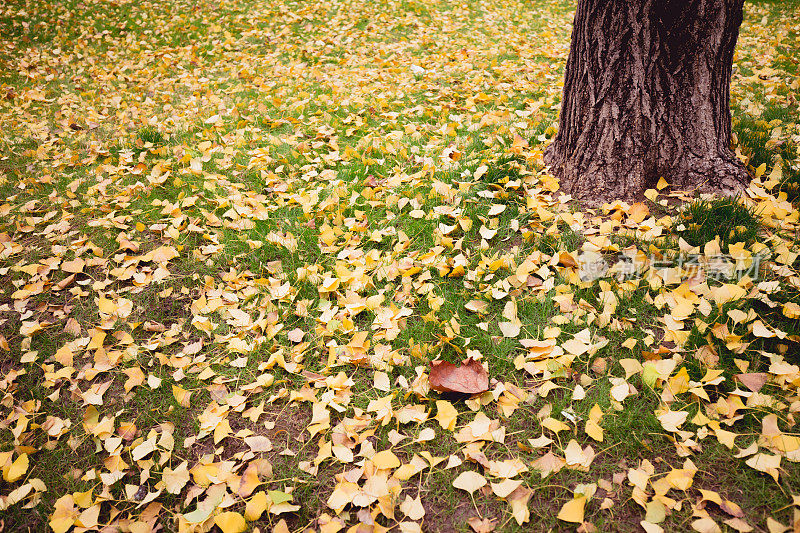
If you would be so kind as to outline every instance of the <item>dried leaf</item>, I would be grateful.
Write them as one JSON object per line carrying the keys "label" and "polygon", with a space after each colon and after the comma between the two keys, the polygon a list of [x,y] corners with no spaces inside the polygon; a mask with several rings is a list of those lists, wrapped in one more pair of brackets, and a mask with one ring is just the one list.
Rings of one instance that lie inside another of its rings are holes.
{"label": "dried leaf", "polygon": [[471,517],[468,519],[468,523],[475,533],[490,533],[494,531],[497,525],[497,520],[493,519],[485,518]]}
{"label": "dried leaf", "polygon": [[441,392],[453,392],[467,394],[477,394],[487,391],[489,387],[488,374],[480,362],[470,358],[459,367],[445,361],[435,361],[431,362],[429,381],[431,389]]}
{"label": "dried leaf", "polygon": [[168,467],[165,468],[161,478],[165,484],[165,489],[172,494],[179,494],[185,485],[188,483],[190,476],[187,466],[187,462],[185,460],[174,470]]}
{"label": "dried leaf", "polygon": [[406,516],[412,520],[419,520],[423,518],[426,513],[419,496],[413,499],[407,494],[404,501],[400,503],[400,509]]}
{"label": "dried leaf", "polygon": [[476,472],[467,470],[469,471],[462,472],[453,482],[454,487],[468,492],[471,494],[487,484],[487,480],[481,475]]}
{"label": "dried leaf", "polygon": [[733,377],[744,385],[750,390],[754,392],[759,392],[764,385],[769,380],[769,375],[766,373],[746,373],[742,374],[737,374]]}

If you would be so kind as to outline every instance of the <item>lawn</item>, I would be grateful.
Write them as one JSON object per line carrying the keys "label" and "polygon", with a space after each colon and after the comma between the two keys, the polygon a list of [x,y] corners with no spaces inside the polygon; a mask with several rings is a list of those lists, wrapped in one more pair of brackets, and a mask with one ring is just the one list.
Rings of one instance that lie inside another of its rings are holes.
{"label": "lawn", "polygon": [[[700,531],[795,531],[800,525],[800,158],[800,2],[747,1],[731,89],[735,149],[755,178],[746,193],[735,199],[696,198],[661,181],[635,204],[617,202],[590,209],[570,201],[544,166],[541,154],[556,131],[574,3],[561,0],[206,1],[7,0],[0,9],[0,531],[321,531]],[[472,386],[485,371],[489,390],[472,394],[436,390],[442,361],[454,364]]]}

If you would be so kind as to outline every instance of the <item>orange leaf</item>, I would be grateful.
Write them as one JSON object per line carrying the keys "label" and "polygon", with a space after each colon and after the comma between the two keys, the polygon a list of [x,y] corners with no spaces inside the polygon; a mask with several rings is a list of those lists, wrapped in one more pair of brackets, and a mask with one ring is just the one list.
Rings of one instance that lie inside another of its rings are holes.
{"label": "orange leaf", "polygon": [[574,257],[570,253],[566,252],[561,252],[559,255],[559,259],[558,263],[565,267],[577,267],[578,264]]}

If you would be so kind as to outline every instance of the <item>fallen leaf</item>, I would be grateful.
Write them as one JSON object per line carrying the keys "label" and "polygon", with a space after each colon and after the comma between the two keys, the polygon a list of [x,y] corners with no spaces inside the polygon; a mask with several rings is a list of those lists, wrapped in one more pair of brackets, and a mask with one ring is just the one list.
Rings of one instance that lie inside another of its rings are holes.
{"label": "fallen leaf", "polygon": [[475,533],[490,533],[496,529],[497,523],[495,519],[472,517],[468,518],[468,523]]}
{"label": "fallen leaf", "polygon": [[183,488],[188,482],[191,477],[187,468],[187,462],[183,461],[175,470],[168,467],[165,468],[162,476],[167,492],[174,494],[179,494]]}
{"label": "fallen leaf", "polygon": [[752,468],[761,472],[766,473],[773,477],[776,482],[778,481],[781,459],[781,455],[771,455],[762,453],[758,453],[747,460],[746,464]]}
{"label": "fallen leaf", "polygon": [[456,427],[458,412],[452,404],[445,400],[436,400],[437,415],[433,418],[437,420],[442,428],[448,431],[453,431]]}
{"label": "fallen leaf", "polygon": [[391,450],[385,450],[375,454],[371,459],[376,468],[381,469],[393,469],[398,468],[401,464],[400,460],[397,457]]}
{"label": "fallen leaf", "polygon": [[305,332],[298,328],[296,328],[290,331],[289,331],[287,335],[288,339],[292,342],[297,343],[301,342],[304,336],[305,336]]}
{"label": "fallen leaf", "polygon": [[722,533],[720,528],[713,519],[707,517],[696,520],[691,523],[692,528],[696,531],[700,533]]}
{"label": "fallen leaf", "polygon": [[24,476],[28,469],[29,465],[29,461],[28,454],[22,452],[10,466],[8,470],[4,470],[3,475],[4,480],[10,483],[16,482]]}
{"label": "fallen leaf", "polygon": [[745,373],[741,374],[737,374],[733,377],[740,382],[753,392],[759,392],[766,382],[768,381],[769,377],[767,373]]}
{"label": "fallen leaf", "polygon": [[221,529],[222,533],[241,533],[247,530],[247,523],[240,513],[227,511],[229,512],[223,512],[217,515],[214,520],[214,523]]}
{"label": "fallen leaf", "polygon": [[454,487],[468,492],[471,494],[487,484],[487,480],[481,475],[476,472],[467,470],[469,471],[462,472],[453,482]]}
{"label": "fallen leaf", "polygon": [[583,523],[584,519],[584,510],[586,502],[586,497],[582,495],[565,502],[558,514],[557,518],[566,522],[579,523]]}
{"label": "fallen leaf", "polygon": [[501,498],[505,498],[517,489],[522,484],[521,480],[506,479],[501,482],[497,483],[491,483],[492,490],[497,497]]}
{"label": "fallen leaf", "polygon": [[412,520],[419,520],[423,518],[426,513],[419,496],[413,499],[407,494],[405,500],[399,505],[400,509],[406,516]]}
{"label": "fallen leaf", "polygon": [[657,417],[664,429],[671,432],[677,432],[679,427],[684,423],[689,413],[685,411],[669,411],[662,414]]}
{"label": "fallen leaf", "polygon": [[446,361],[432,361],[430,370],[429,381],[431,389],[441,392],[453,392],[467,394],[477,394],[487,391],[489,387],[488,374],[481,363],[471,358],[458,367]]}
{"label": "fallen leaf", "polygon": [[520,486],[515,490],[506,498],[512,509],[512,515],[517,523],[521,525],[529,521],[530,519],[530,511],[528,507],[528,502],[533,494],[533,491],[524,486]]}
{"label": "fallen leaf", "polygon": [[520,333],[520,326],[518,323],[508,322],[500,322],[498,325],[504,337],[509,338],[516,338]]}
{"label": "fallen leaf", "polygon": [[266,510],[270,503],[268,496],[264,491],[260,491],[255,493],[246,504],[244,517],[249,521],[257,521]]}
{"label": "fallen leaf", "polygon": [[472,312],[479,313],[486,313],[489,308],[489,303],[484,300],[472,300],[465,305],[466,309]]}

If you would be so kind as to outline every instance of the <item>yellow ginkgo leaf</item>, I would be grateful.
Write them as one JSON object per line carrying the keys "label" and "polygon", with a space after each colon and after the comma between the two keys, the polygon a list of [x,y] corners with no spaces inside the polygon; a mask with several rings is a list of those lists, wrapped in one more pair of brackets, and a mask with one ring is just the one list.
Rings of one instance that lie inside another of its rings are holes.
{"label": "yellow ginkgo leaf", "polygon": [[85,265],[85,261],[80,258],[76,258],[71,261],[67,261],[63,262],[61,266],[63,271],[69,273],[81,273]]}
{"label": "yellow ginkgo leaf", "polygon": [[562,507],[557,517],[559,519],[567,522],[578,523],[583,523],[584,519],[584,512],[586,501],[586,496],[581,495],[566,502]]}
{"label": "yellow ginkgo leaf", "polygon": [[54,533],[66,533],[74,524],[79,515],[79,511],[76,507],[72,495],[68,494],[59,498],[54,505],[54,511],[50,518],[49,524]]}
{"label": "yellow ginkgo leaf", "polygon": [[261,484],[258,474],[258,470],[257,465],[252,461],[248,466],[241,478],[237,492],[239,496],[245,498],[251,495],[255,489]]}
{"label": "yellow ginkgo leaf", "polygon": [[774,478],[777,483],[778,480],[781,460],[781,456],[777,455],[771,455],[762,453],[758,453],[747,460],[746,464],[752,468],[768,474]]}
{"label": "yellow ginkgo leaf", "polygon": [[111,300],[101,296],[98,300],[98,308],[101,313],[106,314],[114,314],[117,310],[117,305]]}
{"label": "yellow ginkgo leaf", "polygon": [[436,400],[437,414],[434,418],[437,420],[442,428],[448,431],[454,431],[457,421],[458,412],[449,401],[443,400]]}
{"label": "yellow ginkgo leaf", "polygon": [[685,411],[669,411],[662,414],[657,417],[666,431],[677,432],[679,427],[684,423],[689,413]]}
{"label": "yellow ginkgo leaf", "polygon": [[162,263],[167,262],[173,258],[178,257],[179,254],[176,249],[171,247],[165,246],[161,246],[152,251],[150,256],[152,260],[157,263]]}
{"label": "yellow ginkgo leaf", "polygon": [[4,480],[8,482],[15,482],[24,476],[28,469],[29,465],[29,461],[28,454],[23,453],[9,466],[7,470],[4,470],[3,475]]}
{"label": "yellow ginkgo leaf", "polygon": [[391,450],[384,450],[377,453],[371,459],[376,468],[381,469],[389,469],[398,468],[401,464],[400,460],[397,457]]}
{"label": "yellow ginkgo leaf", "polygon": [[190,479],[190,475],[187,468],[187,463],[185,460],[176,468],[174,470],[168,467],[165,468],[162,476],[167,492],[174,494],[179,494],[182,489]]}
{"label": "yellow ginkgo leaf", "polygon": [[777,335],[765,325],[761,320],[756,320],[752,325],[752,331],[753,335],[763,338],[771,338]]}
{"label": "yellow ginkgo leaf", "polygon": [[465,305],[466,309],[472,312],[484,314],[489,308],[489,303],[484,300],[472,300]]}
{"label": "yellow ginkgo leaf", "polygon": [[420,497],[413,499],[407,494],[405,499],[399,506],[401,511],[411,520],[420,520],[425,514],[425,510],[422,504]]}
{"label": "yellow ginkgo leaf", "polygon": [[506,479],[501,482],[497,483],[491,483],[492,490],[494,494],[501,498],[506,498],[518,488],[522,484],[521,480]]}
{"label": "yellow ginkgo leaf", "polygon": [[691,524],[692,528],[696,531],[700,533],[720,533],[721,530],[714,520],[709,517],[705,517],[694,521]]}
{"label": "yellow ginkgo leaf", "polygon": [[556,433],[563,431],[569,430],[569,426],[558,420],[551,417],[546,417],[541,423],[542,427],[544,427]]}
{"label": "yellow ginkgo leaf", "polygon": [[453,482],[454,487],[468,492],[471,494],[487,484],[485,477],[473,471],[464,471]]}
{"label": "yellow ginkgo leaf", "polygon": [[175,385],[172,385],[172,391],[175,399],[181,407],[187,408],[190,407],[190,402],[191,392],[184,389]]}
{"label": "yellow ginkgo leaf", "polygon": [[530,520],[530,510],[527,503],[533,494],[533,491],[523,486],[519,486],[506,498],[511,506],[512,514],[519,526]]}
{"label": "yellow ginkgo leaf", "polygon": [[249,521],[253,521],[258,520],[267,508],[269,501],[268,497],[264,491],[259,491],[253,495],[247,503],[245,509],[245,518]]}
{"label": "yellow ginkgo leaf", "polygon": [[800,306],[796,303],[792,302],[788,302],[783,305],[782,312],[785,316],[792,319],[796,319],[800,318]]}
{"label": "yellow ginkgo leaf", "polygon": [[272,529],[272,533],[290,533],[290,530],[285,520],[281,519]]}
{"label": "yellow ginkgo leaf", "polygon": [[510,322],[500,322],[498,325],[504,337],[509,338],[516,338],[520,333],[520,326],[518,323]]}
{"label": "yellow ginkgo leaf", "polygon": [[665,478],[668,484],[673,488],[684,491],[688,490],[692,485],[695,472],[691,470],[682,468],[680,469],[674,469],[669,472]]}
{"label": "yellow ginkgo leaf", "polygon": [[215,517],[214,522],[222,531],[224,533],[241,533],[247,530],[247,523],[243,516],[236,512],[227,511],[229,512],[222,512]]}

